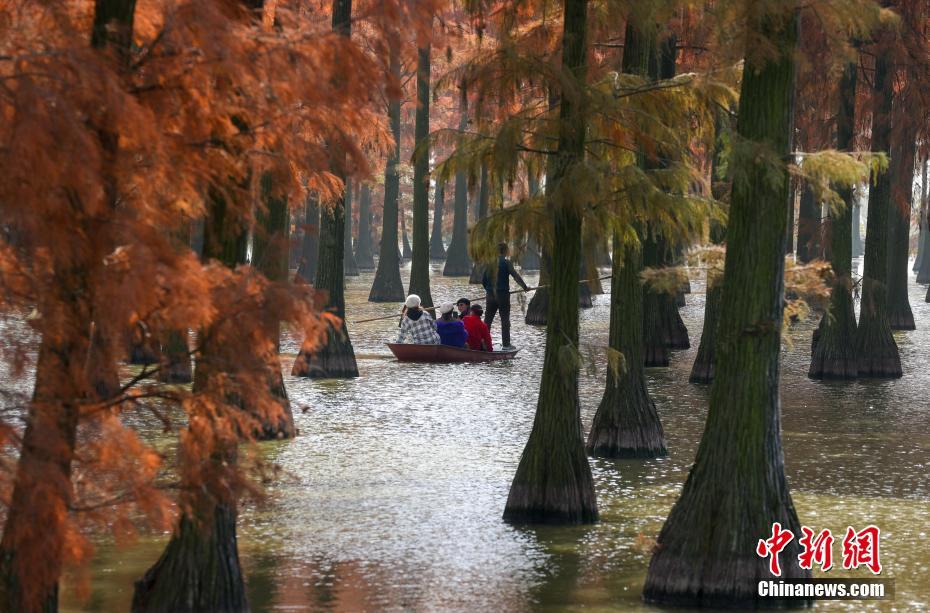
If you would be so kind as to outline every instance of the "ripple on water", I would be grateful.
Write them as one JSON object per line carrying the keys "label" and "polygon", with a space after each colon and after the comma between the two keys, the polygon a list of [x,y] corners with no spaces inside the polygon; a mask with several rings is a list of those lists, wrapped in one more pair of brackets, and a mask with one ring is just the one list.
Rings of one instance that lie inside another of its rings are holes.
{"label": "ripple on water", "polygon": [[[677,496],[698,445],[706,414],[708,388],[686,381],[698,346],[703,314],[703,282],[694,279],[682,316],[691,334],[692,349],[674,353],[670,368],[647,370],[648,383],[662,417],[671,455],[647,462],[592,460],[602,521],[595,526],[515,528],[500,521],[508,489],[533,421],[544,343],[543,331],[526,327],[515,308],[513,337],[522,350],[514,363],[434,366],[400,364],[390,359],[363,359],[358,380],[333,382],[286,379],[292,401],[310,408],[296,417],[302,435],[293,441],[269,445],[268,453],[287,470],[288,478],[272,486],[267,504],[243,509],[240,522],[241,548],[255,610],[300,608],[454,610],[520,610],[567,607],[644,608],[639,599],[651,544]],[[782,398],[786,467],[802,523],[841,530],[848,524],[882,526],[885,565],[897,581],[897,608],[916,608],[930,601],[925,552],[930,444],[928,429],[930,370],[925,351],[930,344],[930,307],[911,277],[911,302],[919,330],[896,334],[906,375],[892,382],[821,383],[806,379],[813,320],[792,328],[783,356]],[[358,354],[384,353],[396,329],[392,320],[355,325],[350,320],[396,313],[399,306],[366,303],[371,273],[347,280],[351,337]],[[97,603],[123,603],[131,580],[159,554],[158,541],[147,544],[146,555],[113,554],[98,566],[94,584]],[[582,343],[606,346],[608,329],[607,295],[582,314]],[[588,428],[603,390],[603,364],[597,374],[581,377],[582,421]],[[433,301],[476,295],[476,286],[440,276],[434,266]],[[286,337],[283,351],[294,354],[300,340]],[[827,608],[860,608],[837,603],[824,603]]]}

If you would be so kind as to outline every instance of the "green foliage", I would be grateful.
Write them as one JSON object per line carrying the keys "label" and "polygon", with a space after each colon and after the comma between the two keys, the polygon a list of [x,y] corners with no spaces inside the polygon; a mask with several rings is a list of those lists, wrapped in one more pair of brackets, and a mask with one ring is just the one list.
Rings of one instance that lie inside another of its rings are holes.
{"label": "green foliage", "polygon": [[845,153],[834,150],[825,150],[817,152],[801,154],[801,164],[789,166],[791,173],[804,180],[811,188],[817,201],[827,203],[833,215],[841,213],[846,207],[845,199],[835,190],[835,187],[851,188],[868,180],[870,176],[876,177],[887,170],[889,162],[888,156],[884,153],[860,152]]}

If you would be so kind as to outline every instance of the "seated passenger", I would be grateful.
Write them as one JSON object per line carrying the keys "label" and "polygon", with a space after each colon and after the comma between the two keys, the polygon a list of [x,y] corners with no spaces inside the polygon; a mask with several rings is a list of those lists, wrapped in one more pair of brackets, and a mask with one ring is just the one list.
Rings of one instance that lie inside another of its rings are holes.
{"label": "seated passenger", "polygon": [[489,328],[482,320],[483,308],[479,303],[471,306],[468,314],[463,317],[462,320],[468,335],[467,340],[468,347],[473,350],[493,351],[492,339],[491,338]]}
{"label": "seated passenger", "polygon": [[457,301],[456,305],[458,312],[458,317],[461,318],[469,314],[470,306],[471,302],[470,299],[462,297]]}
{"label": "seated passenger", "polygon": [[406,298],[404,313],[401,319],[399,334],[396,343],[429,344],[439,344],[441,339],[436,331],[436,326],[432,317],[420,308],[421,300],[418,295],[412,294]]}
{"label": "seated passenger", "polygon": [[462,321],[454,318],[454,305],[449,302],[441,304],[439,311],[441,316],[436,323],[437,331],[441,339],[441,344],[461,348],[465,347],[468,335]]}

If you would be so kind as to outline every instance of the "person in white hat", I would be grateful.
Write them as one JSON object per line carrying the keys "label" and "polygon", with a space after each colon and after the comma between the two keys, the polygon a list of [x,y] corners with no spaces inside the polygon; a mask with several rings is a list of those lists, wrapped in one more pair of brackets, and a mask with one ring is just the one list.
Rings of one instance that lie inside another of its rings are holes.
{"label": "person in white hat", "polygon": [[421,300],[418,295],[412,294],[406,298],[404,313],[401,319],[400,330],[397,341],[399,343],[428,344],[439,344],[441,340],[436,330],[436,324],[432,317],[421,308]]}
{"label": "person in white hat", "polygon": [[439,307],[440,317],[436,324],[438,333],[441,340],[441,344],[456,347],[465,347],[467,341],[468,335],[463,322],[454,316],[455,306],[450,302],[445,302]]}

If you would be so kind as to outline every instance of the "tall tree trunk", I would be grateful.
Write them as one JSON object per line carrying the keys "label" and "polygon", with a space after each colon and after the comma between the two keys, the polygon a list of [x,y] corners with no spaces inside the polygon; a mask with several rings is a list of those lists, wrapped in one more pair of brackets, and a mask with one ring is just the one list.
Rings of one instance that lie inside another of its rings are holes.
{"label": "tall tree trunk", "polygon": [[[644,587],[646,602],[683,607],[728,607],[789,606],[789,602],[761,601],[756,590],[758,579],[771,578],[767,561],[755,553],[758,540],[771,532],[773,521],[800,535],[800,525],[788,491],[780,435],[779,386],[779,358],[783,312],[784,268],[790,188],[786,166],[774,167],[762,158],[746,153],[733,157],[734,174],[746,179],[734,182],[731,199],[716,370],[706,425],[693,467],[682,491],[658,537]],[[791,153],[793,99],[798,17],[793,6],[777,7],[778,14],[754,15],[747,24],[772,43],[773,57],[767,61],[751,53],[744,62],[737,133],[746,141],[768,147],[776,159],[787,160]],[[810,572],[797,567],[799,548],[796,539],[788,544],[781,556],[784,578],[810,577]]]}
{"label": "tall tree trunk", "polygon": [[[447,253],[443,272],[443,276],[457,277],[468,276],[472,268],[468,253],[468,206],[467,179],[463,170],[457,170],[455,174],[454,191],[454,206],[453,233]],[[460,113],[459,132],[463,134],[467,125],[468,109],[467,91],[463,82],[460,100]]]}
{"label": "tall tree trunk", "polygon": [[[329,327],[326,344],[320,348],[303,346],[292,368],[292,375],[314,378],[351,378],[359,376],[354,351],[349,336],[345,318],[344,268],[344,256],[345,192],[329,206],[325,207],[321,215],[321,237],[318,268],[314,286],[316,290],[327,292],[327,308],[341,320],[338,327]],[[348,39],[351,33],[351,0],[333,0],[333,30]],[[347,179],[345,152],[338,146],[332,146],[331,172],[345,183]]]}
{"label": "tall tree trunk", "polygon": [[355,243],[355,254],[356,262],[360,270],[374,270],[375,267],[372,246],[371,227],[371,190],[369,184],[363,183],[361,187],[359,213],[358,231]]}
{"label": "tall tree trunk", "polygon": [[408,293],[420,296],[424,309],[433,306],[430,288],[429,270],[430,255],[429,232],[429,129],[430,95],[430,45],[418,48],[417,81],[417,106],[415,122],[415,138],[417,154],[414,161],[413,210],[413,241],[412,262]]}
{"label": "tall tree trunk", "polygon": [[[272,194],[272,175],[267,172],[262,175],[260,183],[262,202],[257,217],[259,228],[253,239],[253,264],[269,281],[282,283],[288,280],[288,236],[289,222],[288,205],[286,197]],[[283,374],[279,362],[275,360],[274,366],[268,374],[268,385],[272,395],[280,405],[280,410],[274,421],[265,421],[262,425],[262,431],[256,435],[259,439],[268,440],[294,437],[296,433],[291,407],[283,380]],[[267,336],[274,344],[276,354],[280,349],[280,321],[267,315],[263,323]]]}
{"label": "tall tree trunk", "polygon": [[[624,245],[621,235],[615,232],[613,238],[613,249],[610,303],[609,356],[605,391],[593,420],[586,447],[588,454],[599,457],[648,458],[664,456],[667,452],[662,426],[654,403],[648,393],[643,366],[643,319],[644,291],[640,276],[643,267],[641,245]],[[651,17],[628,19],[625,31],[622,69],[626,74],[649,75],[649,64],[655,56],[656,26]],[[637,160],[640,167],[645,167],[645,157],[640,153]]]}
{"label": "tall tree trunk", "polygon": [[[927,201],[928,189],[927,182],[928,158],[920,161],[921,167],[921,186],[920,201],[918,215],[918,249],[913,266],[913,271],[916,272],[918,277],[917,282],[922,283],[930,282],[930,272],[925,265],[925,259],[930,259],[926,248],[928,241],[927,210]],[[925,280],[922,280],[921,270],[926,270]]]}
{"label": "tall tree trunk", "polygon": [[[644,345],[643,358],[645,367],[665,367],[670,365],[670,356],[668,339],[665,334],[665,329],[663,318],[665,296],[659,291],[651,287],[647,287],[644,292],[643,322],[644,334]],[[661,263],[660,251],[663,247],[655,236],[645,235],[641,239],[643,243],[643,266],[648,267],[658,267]]]}
{"label": "tall tree trunk", "polygon": [[[478,196],[477,217],[476,221],[482,219],[487,216],[490,189],[489,182],[489,175],[486,166],[482,165],[480,173],[479,195]],[[469,280],[469,284],[479,284],[482,282],[484,267],[489,263],[483,263],[475,262],[472,267]]]}
{"label": "tall tree trunk", "polygon": [[[887,289],[888,219],[891,206],[891,177],[888,171],[874,178],[869,194],[866,242],[859,324],[855,348],[858,359],[858,372],[861,377],[898,378],[902,373],[898,348],[892,334],[887,307]],[[872,151],[890,151],[892,97],[894,90],[893,68],[890,58],[880,51],[876,57],[874,83],[872,131]]]}
{"label": "tall tree trunk", "polygon": [[[851,266],[852,250],[852,215],[853,191],[849,186],[840,190],[846,207],[842,211],[830,214],[831,264],[835,277],[831,293],[830,311],[822,317],[812,352],[812,358],[808,376],[814,379],[852,379],[858,376],[858,363],[855,351],[856,322],[852,292],[853,287]],[[856,62],[850,62],[845,67],[839,86],[839,97],[840,105],[837,121],[837,149],[841,151],[852,150],[855,127],[855,99],[858,67]]]}
{"label": "tall tree trunk", "polygon": [[[561,103],[557,154],[551,179],[554,186],[547,205],[553,220],[553,243],[559,245],[559,265],[550,270],[551,282],[545,355],[535,421],[511,487],[504,513],[504,520],[515,522],[583,523],[596,521],[598,515],[592,476],[583,444],[578,391],[578,361],[565,356],[578,352],[578,274],[581,257],[582,203],[577,200],[583,195],[563,180],[584,157],[586,125],[584,102],[565,95]],[[573,80],[576,91],[583,91],[586,83],[587,0],[565,0],[562,51],[562,68],[565,81]]]}
{"label": "tall tree trunk", "polygon": [[303,227],[303,235],[301,241],[301,255],[296,274],[303,282],[310,284],[314,283],[318,266],[320,235],[320,216],[319,197],[317,193],[312,193],[307,196],[305,206],[305,217]]}
{"label": "tall tree trunk", "polygon": [[354,193],[353,189],[354,183],[348,178],[345,187],[345,213],[344,236],[344,244],[343,248],[344,256],[344,274],[347,276],[359,276],[359,269],[355,257],[352,245],[353,207]]}
{"label": "tall tree trunk", "polygon": [[[521,258],[520,263],[521,268],[525,271],[537,271],[540,267],[540,249],[535,237],[530,233],[528,233],[524,252]],[[528,176],[528,188],[529,196],[533,197],[537,195],[539,191],[539,179],[531,172]]]}
{"label": "tall tree trunk", "polygon": [[[400,120],[401,100],[391,99],[388,108],[389,121],[394,143],[394,147],[387,161],[385,170],[382,230],[377,268],[369,298],[369,302],[399,302],[404,300],[404,290],[401,278],[398,245],[399,181],[398,165],[400,158],[400,145],[401,137]],[[389,61],[392,78],[400,83],[400,42],[395,36],[389,42]]]}
{"label": "tall tree trunk", "polygon": [[[888,243],[888,314],[891,330],[914,330],[916,327],[908,296],[908,264],[910,245],[910,227],[916,146],[913,134],[901,134],[899,129],[893,136],[893,151],[889,170],[892,180],[892,194],[889,215]],[[894,111],[893,125],[903,126],[906,119],[902,114],[911,112],[909,108],[905,108],[905,99],[902,95],[901,100],[894,104]]]}
{"label": "tall tree trunk", "polygon": [[406,229],[406,216],[402,205],[400,207],[399,213],[400,215],[400,228],[403,246],[401,254],[401,259],[405,261],[410,261],[412,258],[412,250]]}
{"label": "tall tree trunk", "polygon": [[444,194],[445,182],[437,178],[434,193],[434,212],[430,242],[430,258],[434,260],[444,260],[446,256],[446,251],[443,239]]}

